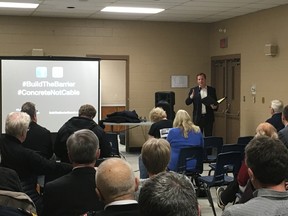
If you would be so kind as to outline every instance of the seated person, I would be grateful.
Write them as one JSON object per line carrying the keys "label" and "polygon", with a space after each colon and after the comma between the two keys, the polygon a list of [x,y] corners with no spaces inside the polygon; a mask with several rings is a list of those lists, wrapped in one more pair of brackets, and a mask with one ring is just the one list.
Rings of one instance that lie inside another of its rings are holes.
{"label": "seated person", "polygon": [[[193,123],[189,114],[184,110],[178,110],[175,117],[173,124],[173,128],[169,130],[168,137],[167,135],[167,140],[170,144],[171,148],[171,158],[168,167],[168,169],[173,171],[177,171],[177,166],[181,147],[182,148],[193,146],[202,146],[203,148],[204,143],[202,134],[200,128]],[[194,168],[197,161],[193,160],[192,160],[188,162],[187,168]]]}
{"label": "seated person", "polygon": [[284,127],[282,120],[283,102],[280,100],[272,100],[271,102],[270,109],[271,117],[265,121],[268,123],[269,123],[275,127],[278,133],[281,129],[285,128]]}
{"label": "seated person", "polygon": [[[167,140],[163,139],[150,138],[144,143],[142,147],[141,152],[143,163],[148,173],[149,177],[153,177],[152,176],[161,172],[165,172],[167,170],[167,166],[170,160],[170,145]],[[138,199],[139,193],[140,190],[142,186],[146,179],[140,179],[140,183],[139,188],[136,193],[136,199]]]}
{"label": "seated person", "polygon": [[31,199],[27,194],[23,193],[20,180],[18,174],[13,170],[8,168],[2,167],[0,167],[0,206],[4,206],[13,208],[17,209],[19,208],[23,210],[31,213],[36,214],[36,207],[34,203]]}
{"label": "seated person", "polygon": [[100,198],[106,205],[104,210],[96,212],[95,216],[115,216],[119,215],[132,216],[139,216],[139,209],[138,204],[135,198],[134,194],[138,187],[139,181],[134,175],[134,173],[130,164],[124,160],[119,158],[109,158],[100,164],[97,170],[96,175],[96,192]]}
{"label": "seated person", "polygon": [[282,121],[285,126],[283,129],[278,132],[279,139],[283,142],[286,147],[288,148],[288,126],[287,128],[288,124],[288,105],[284,107],[282,114]]}
{"label": "seated person", "polygon": [[[226,189],[222,187],[218,187],[216,193],[218,206],[223,210],[228,203],[230,202],[234,202],[236,198],[236,194],[240,191],[242,195],[238,203],[243,203],[253,198],[253,194],[254,189],[253,187],[248,180],[249,180],[248,168],[247,167],[245,161],[243,161],[241,167],[237,176],[237,179],[228,185]],[[266,136],[274,138],[278,138],[277,132],[275,128],[269,123],[265,122],[266,123],[261,123],[257,126],[256,131],[255,137],[264,136]]]}
{"label": "seated person", "polygon": [[[166,128],[171,128],[174,126],[173,125],[172,121],[167,119],[167,116],[165,111],[160,107],[155,107],[150,111],[149,116],[150,121],[153,122],[153,123],[150,128],[148,134],[150,139],[151,138],[160,138],[160,130]],[[138,162],[139,163],[140,179],[143,179],[148,178],[148,174],[146,169],[144,165],[142,160],[142,156],[140,154]]]}
{"label": "seated person", "polygon": [[81,129],[88,129],[94,132],[97,137],[98,137],[100,146],[100,158],[107,157],[111,156],[112,148],[109,142],[106,137],[106,134],[102,128],[93,120],[96,115],[96,109],[91,105],[87,104],[83,105],[79,108],[78,117],[73,117],[66,122],[59,130],[56,137],[54,147],[54,151],[57,157],[63,162],[70,163],[67,152],[66,143],[69,136],[74,132]]}
{"label": "seated person", "polygon": [[273,216],[288,215],[288,193],[285,186],[285,181],[287,177],[288,157],[288,150],[285,146],[279,139],[266,136],[260,136],[253,139],[245,148],[246,162],[248,169],[248,173],[251,181],[256,190],[253,194],[254,198],[243,204],[237,204],[229,207],[224,210],[222,216],[243,216],[266,215]]}
{"label": "seated person", "polygon": [[172,172],[162,172],[146,180],[140,192],[139,199],[139,204],[140,212],[141,216],[160,216],[181,215],[198,216],[200,215],[200,211],[196,195],[195,190],[191,182],[185,175],[176,173],[171,171]]}
{"label": "seated person", "polygon": [[67,141],[67,145],[68,155],[72,164],[73,168],[72,172],[46,184],[44,190],[44,206],[43,215],[52,216],[73,215],[80,215],[90,211],[102,210],[104,206],[100,201],[94,190],[96,188],[95,179],[95,174],[96,172],[94,166],[100,153],[99,148],[99,141],[95,134],[90,130],[86,129],[82,129],[77,131],[70,136]]}

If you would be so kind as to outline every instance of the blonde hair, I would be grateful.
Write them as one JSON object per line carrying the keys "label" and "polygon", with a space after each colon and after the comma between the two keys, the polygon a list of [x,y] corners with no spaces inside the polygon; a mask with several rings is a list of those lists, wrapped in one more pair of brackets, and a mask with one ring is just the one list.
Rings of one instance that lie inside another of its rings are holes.
{"label": "blonde hair", "polygon": [[198,126],[194,125],[189,114],[184,110],[178,110],[175,117],[173,124],[173,127],[181,128],[183,132],[184,137],[187,138],[188,136],[189,131],[194,131],[192,132],[198,133],[200,132],[200,128]]}
{"label": "blonde hair", "polygon": [[168,164],[170,160],[170,146],[169,142],[165,139],[159,138],[161,139],[151,138],[150,138],[143,144],[141,152],[143,163],[149,174],[157,174],[166,170]]}
{"label": "blonde hair", "polygon": [[266,123],[261,123],[257,126],[256,131],[255,137],[263,136],[267,136],[273,138],[278,138],[278,136],[277,131],[274,126],[269,123],[265,122]]}
{"label": "blonde hair", "polygon": [[151,122],[157,122],[165,118],[167,118],[166,112],[165,112],[163,108],[159,107],[156,107],[152,109],[149,114],[149,118]]}

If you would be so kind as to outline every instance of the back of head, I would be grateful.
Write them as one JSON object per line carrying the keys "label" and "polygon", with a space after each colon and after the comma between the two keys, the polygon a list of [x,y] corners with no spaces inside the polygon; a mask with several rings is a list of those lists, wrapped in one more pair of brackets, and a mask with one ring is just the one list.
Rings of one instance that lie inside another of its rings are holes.
{"label": "back of head", "polygon": [[21,112],[23,112],[27,113],[30,117],[32,120],[36,114],[36,111],[35,104],[31,102],[27,102],[23,104],[21,108]]}
{"label": "back of head", "polygon": [[272,100],[271,103],[271,108],[273,109],[274,113],[281,113],[283,110],[283,102],[280,100]]}
{"label": "back of head", "polygon": [[5,130],[6,134],[16,137],[22,136],[23,134],[27,132],[30,122],[30,117],[27,113],[21,112],[12,112],[7,115],[5,125]]}
{"label": "back of head", "polygon": [[84,104],[86,105],[82,105],[79,109],[78,114],[79,117],[84,117],[92,119],[96,116],[96,108],[95,110],[94,106],[88,104]]}
{"label": "back of head", "polygon": [[143,144],[141,152],[143,163],[149,174],[157,174],[157,173],[165,171],[170,160],[170,145],[168,141],[164,139],[162,139],[150,138]]}
{"label": "back of head", "polygon": [[140,212],[141,216],[151,216],[155,215],[168,216],[198,216],[198,204],[196,194],[193,186],[190,180],[184,175],[172,172],[162,172],[146,180],[145,183],[141,189],[138,202],[139,202]]}
{"label": "back of head", "polygon": [[193,131],[197,133],[200,132],[200,128],[198,126],[194,125],[190,116],[187,111],[181,109],[177,111],[175,118],[173,122],[173,127],[177,127],[182,129],[184,134],[184,137],[188,137],[188,133],[189,131]]}
{"label": "back of head", "polygon": [[152,109],[149,114],[149,118],[151,122],[157,122],[164,119],[164,118],[168,118],[167,117],[166,113],[163,108],[160,107],[156,107]]}
{"label": "back of head", "polygon": [[130,199],[134,199],[134,193],[137,187],[134,174],[130,164],[122,159],[118,158],[109,158],[100,164],[96,172],[96,186],[101,198],[102,198],[105,203],[109,203],[113,201],[120,200]]}
{"label": "back of head", "polygon": [[2,167],[0,167],[0,190],[3,190],[17,192],[22,192],[22,188],[20,180],[18,174],[13,170],[8,168]]}
{"label": "back of head", "polygon": [[89,164],[95,162],[97,158],[97,152],[99,148],[99,141],[95,133],[90,130],[86,129],[82,129],[75,132],[69,137],[66,144],[67,148],[67,150],[71,163],[82,164]]}
{"label": "back of head", "polygon": [[284,118],[284,120],[288,121],[288,105],[286,105],[283,110],[282,114],[282,118]]}
{"label": "back of head", "polygon": [[258,136],[251,140],[249,144],[245,148],[246,161],[247,165],[253,172],[255,176],[259,182],[265,185],[277,185],[281,183],[287,177],[288,171],[288,150],[285,146],[279,139],[275,138],[271,138],[267,136]]}
{"label": "back of head", "polygon": [[274,138],[278,138],[278,134],[276,129],[272,124],[265,122],[263,123],[261,123],[257,126],[256,131],[255,137],[262,136],[266,136]]}

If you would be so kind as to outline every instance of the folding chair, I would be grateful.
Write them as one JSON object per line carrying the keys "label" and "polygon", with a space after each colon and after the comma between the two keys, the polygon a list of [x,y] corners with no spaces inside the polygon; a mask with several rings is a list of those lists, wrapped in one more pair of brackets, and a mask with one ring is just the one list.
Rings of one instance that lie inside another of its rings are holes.
{"label": "folding chair", "polygon": [[[241,164],[241,153],[239,152],[228,152],[224,153],[220,153],[217,158],[215,170],[213,176],[200,176],[198,179],[199,183],[203,184],[204,189],[207,195],[208,200],[212,208],[214,216],[217,216],[216,213],[213,201],[210,190],[211,187],[215,187],[227,185],[234,180],[240,168]],[[228,167],[230,167],[233,166],[233,177],[227,175],[227,171]]]}
{"label": "folding chair", "polygon": [[121,157],[120,150],[119,152],[118,139],[118,135],[117,133],[109,132],[107,134],[106,132],[106,137],[112,148],[111,156],[114,157]]}
{"label": "folding chair", "polygon": [[[209,163],[216,162],[217,156],[221,151],[223,144],[223,138],[221,137],[212,136],[208,137],[204,137],[204,157],[203,161],[207,163]],[[209,151],[211,151],[211,154],[206,153]]]}
{"label": "folding chair", "polygon": [[[185,174],[187,176],[191,178],[191,182],[197,187],[199,186],[198,182],[198,178],[203,171],[203,147],[199,146],[193,146],[189,147],[181,148],[180,151],[176,172]],[[193,167],[188,163],[192,162],[193,161],[195,162]]]}

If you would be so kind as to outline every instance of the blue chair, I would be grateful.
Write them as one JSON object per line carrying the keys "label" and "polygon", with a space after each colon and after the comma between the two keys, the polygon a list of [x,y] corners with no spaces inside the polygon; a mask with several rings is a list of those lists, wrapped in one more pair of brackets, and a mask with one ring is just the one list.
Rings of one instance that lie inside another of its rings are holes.
{"label": "blue chair", "polygon": [[[214,216],[217,216],[216,213],[213,201],[210,190],[211,187],[217,187],[227,185],[234,180],[240,168],[241,164],[241,153],[239,152],[227,152],[225,153],[220,153],[217,158],[215,170],[213,176],[202,176],[198,178],[199,183],[202,184],[207,195],[208,200],[212,208]],[[227,169],[231,169],[229,168],[233,167],[233,176],[228,176],[227,173]]]}
{"label": "blue chair", "polygon": [[[226,144],[222,146],[221,154],[222,153],[229,152],[233,152],[232,151],[241,153],[241,163],[244,158],[245,144]],[[211,172],[215,170],[216,164],[217,163],[210,163],[209,165],[210,169],[208,173],[208,175],[211,175]],[[227,172],[227,173],[232,172],[234,171],[232,169],[228,169]]]}
{"label": "blue chair", "polygon": [[[222,149],[223,143],[223,138],[221,137],[214,136],[210,136],[208,137],[204,137],[204,157],[203,161],[206,163],[209,163],[216,162],[217,156],[220,153]],[[212,153],[207,153],[210,152]]]}
{"label": "blue chair", "polygon": [[238,136],[237,143],[238,144],[245,144],[246,145],[255,137],[251,136],[240,136],[239,138]]}

